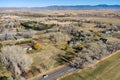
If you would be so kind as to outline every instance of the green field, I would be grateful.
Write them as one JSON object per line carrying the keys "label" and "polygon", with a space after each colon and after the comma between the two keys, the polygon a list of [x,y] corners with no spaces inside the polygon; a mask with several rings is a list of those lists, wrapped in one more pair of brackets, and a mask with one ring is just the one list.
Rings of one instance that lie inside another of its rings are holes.
{"label": "green field", "polygon": [[80,73],[75,73],[66,77],[65,77],[60,80],[120,80],[120,53],[118,53],[113,56],[97,64],[95,68],[91,69],[85,69],[79,72]]}

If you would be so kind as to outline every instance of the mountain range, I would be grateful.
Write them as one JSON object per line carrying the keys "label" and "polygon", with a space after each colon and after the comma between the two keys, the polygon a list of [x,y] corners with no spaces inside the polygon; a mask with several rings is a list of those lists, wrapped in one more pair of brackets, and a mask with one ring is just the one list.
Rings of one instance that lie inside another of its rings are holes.
{"label": "mountain range", "polygon": [[81,5],[67,6],[56,6],[58,5],[53,6],[41,7],[32,7],[32,9],[48,9],[52,10],[50,9],[55,10],[68,10],[72,9],[73,10],[86,9],[120,9],[120,5],[110,5],[102,4],[100,5],[92,5],[94,6],[90,5]]}

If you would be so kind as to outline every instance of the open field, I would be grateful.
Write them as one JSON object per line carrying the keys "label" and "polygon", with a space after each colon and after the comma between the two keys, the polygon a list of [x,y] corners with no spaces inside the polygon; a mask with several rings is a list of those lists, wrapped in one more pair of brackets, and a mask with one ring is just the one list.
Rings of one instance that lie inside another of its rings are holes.
{"label": "open field", "polygon": [[[59,65],[55,63],[57,63],[54,58],[55,58],[56,55],[60,53],[61,53],[61,54],[65,52],[63,51],[62,51],[49,44],[42,44],[42,50],[41,51],[34,54],[30,54],[30,56],[33,56],[31,57],[35,60],[34,61],[33,65],[41,68],[42,70],[43,68],[42,72],[44,72],[44,70],[51,69],[55,67],[56,66],[57,66]],[[42,64],[46,66],[47,67],[41,67]]]}
{"label": "open field", "polygon": [[92,69],[88,68],[83,70],[78,73],[74,73],[73,75],[70,75],[60,80],[119,80],[120,78],[120,70],[119,72],[120,66],[120,52],[111,57],[103,61],[98,64],[93,68]]}
{"label": "open field", "polygon": [[106,18],[94,17],[89,17],[91,18],[87,18],[85,19],[91,20],[103,22],[116,24],[120,24],[120,19],[114,18]]}

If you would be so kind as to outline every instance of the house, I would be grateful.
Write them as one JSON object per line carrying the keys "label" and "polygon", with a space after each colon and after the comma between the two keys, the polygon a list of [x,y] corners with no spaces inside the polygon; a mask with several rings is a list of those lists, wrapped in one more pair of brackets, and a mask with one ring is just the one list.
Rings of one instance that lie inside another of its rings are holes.
{"label": "house", "polygon": [[109,30],[102,30],[104,31],[100,31],[105,34],[110,34],[112,32]]}
{"label": "house", "polygon": [[20,46],[24,48],[24,50],[30,51],[31,49],[32,51],[32,47],[28,45],[24,44]]}

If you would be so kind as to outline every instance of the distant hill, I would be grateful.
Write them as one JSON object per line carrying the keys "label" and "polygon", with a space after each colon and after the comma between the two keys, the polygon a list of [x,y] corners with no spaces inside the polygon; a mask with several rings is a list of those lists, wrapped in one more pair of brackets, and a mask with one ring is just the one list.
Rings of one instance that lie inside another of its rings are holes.
{"label": "distant hill", "polygon": [[77,5],[71,6],[73,5],[69,6],[60,6],[56,5],[54,6],[40,7],[30,7],[32,8],[25,7],[15,8],[17,7],[13,7],[9,8],[11,7],[4,8],[6,7],[1,7],[0,9],[24,9],[37,10],[74,10],[87,9],[120,9],[120,5],[110,5],[102,4],[100,5],[92,5],[94,6],[90,5]]}

